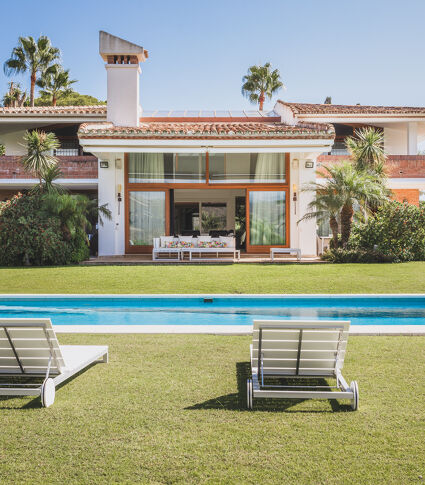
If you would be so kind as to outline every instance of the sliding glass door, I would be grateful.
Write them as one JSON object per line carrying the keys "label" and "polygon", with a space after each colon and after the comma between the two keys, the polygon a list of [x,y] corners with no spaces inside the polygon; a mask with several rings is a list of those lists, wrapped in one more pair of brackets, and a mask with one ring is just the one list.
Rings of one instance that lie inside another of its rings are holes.
{"label": "sliding glass door", "polygon": [[253,190],[247,189],[248,209],[248,231],[247,249],[256,252],[266,251],[271,246],[287,246],[287,209],[286,190],[279,190],[275,189],[265,190]]}
{"label": "sliding glass door", "polygon": [[168,233],[168,212],[169,199],[167,190],[145,190],[141,191],[131,190],[128,193],[128,241],[127,245],[129,252],[149,252],[153,244],[153,239],[164,235]]}

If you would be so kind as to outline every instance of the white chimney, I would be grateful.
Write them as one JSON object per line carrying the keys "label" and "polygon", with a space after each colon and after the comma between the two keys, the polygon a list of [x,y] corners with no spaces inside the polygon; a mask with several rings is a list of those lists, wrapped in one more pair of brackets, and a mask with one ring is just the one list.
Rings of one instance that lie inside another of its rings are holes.
{"label": "white chimney", "polygon": [[139,63],[145,61],[148,57],[148,52],[142,47],[115,36],[103,31],[99,31],[99,53],[106,63],[105,67],[107,71],[107,120],[118,126],[129,126],[134,127],[139,125],[139,119],[141,111],[139,103],[139,78],[141,71]]}

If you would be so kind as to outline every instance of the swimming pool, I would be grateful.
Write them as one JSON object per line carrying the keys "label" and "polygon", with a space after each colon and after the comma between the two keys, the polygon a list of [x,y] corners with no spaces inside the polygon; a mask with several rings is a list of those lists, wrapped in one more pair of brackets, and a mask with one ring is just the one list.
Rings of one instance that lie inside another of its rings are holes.
{"label": "swimming pool", "polygon": [[0,296],[0,318],[50,318],[55,325],[181,325],[218,326],[222,325],[243,326],[252,325],[254,319],[349,319],[353,325],[425,325],[425,295],[271,295],[127,295],[123,296],[111,295],[75,295],[17,296]]}

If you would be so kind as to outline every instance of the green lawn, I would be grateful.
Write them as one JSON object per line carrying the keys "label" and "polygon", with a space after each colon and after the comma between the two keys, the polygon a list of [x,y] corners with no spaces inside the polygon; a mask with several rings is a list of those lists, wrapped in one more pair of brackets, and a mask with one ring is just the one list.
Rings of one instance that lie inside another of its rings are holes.
{"label": "green lawn", "polygon": [[330,264],[290,265],[251,264],[186,266],[165,265],[155,266],[84,266],[40,268],[0,268],[0,293],[425,293],[425,261],[400,264],[348,264],[334,265]]}
{"label": "green lawn", "polygon": [[425,476],[424,433],[425,411],[425,384],[423,372],[425,349],[423,337],[350,337],[344,374],[347,380],[358,379],[360,391],[360,410],[352,413],[347,405],[320,401],[254,403],[254,411],[244,410],[249,337],[176,335],[59,335],[62,343],[109,344],[111,363],[95,365],[58,390],[55,404],[49,409],[40,408],[37,398],[0,399],[0,484],[24,484],[185,483],[328,484],[396,484],[423,483],[418,476]]}

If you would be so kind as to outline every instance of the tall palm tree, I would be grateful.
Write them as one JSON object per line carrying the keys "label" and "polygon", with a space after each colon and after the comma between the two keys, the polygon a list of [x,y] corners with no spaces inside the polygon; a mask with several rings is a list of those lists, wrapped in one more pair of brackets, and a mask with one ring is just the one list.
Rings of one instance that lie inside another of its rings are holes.
{"label": "tall palm tree", "polygon": [[52,166],[57,166],[59,160],[48,152],[50,152],[60,147],[59,141],[54,133],[47,133],[43,131],[33,130],[35,131],[26,131],[24,138],[24,145],[27,150],[27,155],[23,156],[20,161],[23,165],[25,170],[35,175],[39,180],[40,189],[43,185],[43,177]]}
{"label": "tall palm tree", "polygon": [[34,94],[37,76],[51,70],[54,62],[60,58],[60,50],[52,46],[50,39],[46,36],[40,36],[37,41],[31,36],[26,37],[19,37],[17,46],[12,51],[11,57],[4,62],[4,73],[8,76],[14,73],[23,73],[29,71],[30,75],[30,105],[34,107]]}
{"label": "tall palm tree", "polygon": [[36,83],[39,88],[41,88],[40,94],[47,97],[51,97],[52,106],[56,106],[58,97],[61,96],[68,96],[73,92],[71,85],[78,81],[69,79],[69,70],[63,70],[62,66],[58,66],[50,71],[46,71]]}
{"label": "tall palm tree", "polygon": [[248,98],[254,104],[259,103],[259,109],[263,110],[265,98],[271,99],[274,94],[284,86],[280,79],[280,74],[278,70],[279,69],[271,70],[271,65],[269,62],[260,67],[256,65],[249,67],[247,75],[243,76],[242,94]]}
{"label": "tall palm tree", "polygon": [[[306,219],[315,217],[315,213],[326,210],[336,218],[337,213],[340,220],[341,230],[341,243],[342,247],[346,247],[350,237],[354,211],[354,207],[358,207],[362,212],[368,212],[371,205],[378,205],[389,199],[387,192],[376,175],[363,171],[358,171],[351,161],[345,161],[338,165],[330,166],[324,166],[324,182],[317,182],[312,184],[308,184],[303,190],[316,190],[316,202],[319,197],[319,203],[312,202],[309,207],[310,211],[302,218]],[[320,194],[324,194],[322,200]],[[334,220],[333,224],[335,228]],[[333,235],[335,239],[334,231]]]}

